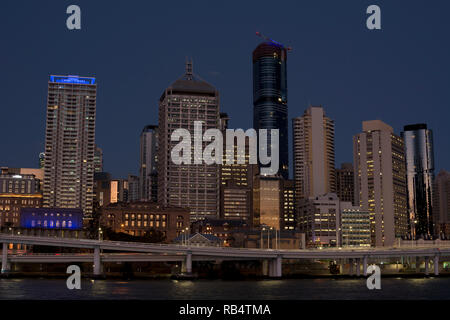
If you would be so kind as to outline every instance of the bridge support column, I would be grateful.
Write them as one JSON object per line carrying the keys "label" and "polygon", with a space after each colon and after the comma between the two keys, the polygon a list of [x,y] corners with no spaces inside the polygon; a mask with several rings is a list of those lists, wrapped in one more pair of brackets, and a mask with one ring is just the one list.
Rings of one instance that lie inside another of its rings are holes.
{"label": "bridge support column", "polygon": [[437,276],[439,275],[439,256],[436,254],[434,257],[433,264],[434,262],[434,275]]}
{"label": "bridge support column", "polygon": [[9,272],[8,255],[8,245],[5,241],[3,244],[2,242],[2,260],[1,273],[4,274]]}
{"label": "bridge support column", "polygon": [[358,258],[356,260],[356,276],[359,277],[360,277],[361,260],[362,259]]}
{"label": "bridge support column", "polygon": [[282,258],[281,256],[277,256],[277,258],[270,260],[269,261],[269,277],[274,278],[278,278],[282,277]]}
{"label": "bridge support column", "polygon": [[429,275],[429,257],[427,257],[429,256],[425,257],[425,275]]}
{"label": "bridge support column", "polygon": [[94,271],[94,276],[98,276],[101,275],[102,266],[101,264],[100,251],[100,247],[95,247],[94,250],[94,263],[93,267]]}
{"label": "bridge support column", "polygon": [[282,258],[281,256],[277,256],[276,263],[276,277],[282,277]]}
{"label": "bridge support column", "polygon": [[367,276],[368,259],[368,258],[369,257],[365,256],[363,258],[363,272],[364,276]]}
{"label": "bridge support column", "polygon": [[274,260],[270,259],[272,260],[268,260],[268,275],[270,278],[274,277]]}
{"label": "bridge support column", "polygon": [[352,276],[353,276],[354,272],[353,274],[353,259],[349,259],[349,275]]}
{"label": "bridge support column", "polygon": [[187,274],[191,274],[192,272],[192,252],[188,251],[190,252],[187,252],[186,259],[186,272]]}
{"label": "bridge support column", "polygon": [[268,276],[269,274],[269,268],[270,270],[269,266],[270,262],[269,260],[262,260],[262,272],[263,276]]}
{"label": "bridge support column", "polygon": [[415,263],[415,267],[416,273],[419,273],[420,271],[420,261],[418,256],[416,256]]}

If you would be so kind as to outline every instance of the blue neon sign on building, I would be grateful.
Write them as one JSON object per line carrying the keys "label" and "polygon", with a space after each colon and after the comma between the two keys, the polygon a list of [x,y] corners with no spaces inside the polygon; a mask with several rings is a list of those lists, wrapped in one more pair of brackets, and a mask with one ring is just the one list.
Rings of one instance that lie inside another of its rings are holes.
{"label": "blue neon sign on building", "polygon": [[92,85],[95,84],[95,78],[91,77],[80,77],[75,75],[63,76],[59,76],[51,75],[50,77],[50,81],[53,82],[59,83],[78,84],[88,84]]}
{"label": "blue neon sign on building", "polygon": [[55,229],[65,229],[78,230],[82,228],[83,211],[81,209],[43,208],[21,208],[20,213],[20,226],[23,228]]}

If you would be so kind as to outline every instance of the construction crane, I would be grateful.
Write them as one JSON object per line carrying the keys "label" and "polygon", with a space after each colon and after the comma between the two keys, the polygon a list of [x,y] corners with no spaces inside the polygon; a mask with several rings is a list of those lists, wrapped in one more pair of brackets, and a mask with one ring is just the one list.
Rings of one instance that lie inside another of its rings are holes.
{"label": "construction crane", "polygon": [[259,38],[260,37],[266,41],[271,42],[279,46],[280,46],[285,49],[289,52],[293,51],[292,50],[291,46],[287,47],[280,43],[266,36],[259,32],[256,32],[256,34]]}

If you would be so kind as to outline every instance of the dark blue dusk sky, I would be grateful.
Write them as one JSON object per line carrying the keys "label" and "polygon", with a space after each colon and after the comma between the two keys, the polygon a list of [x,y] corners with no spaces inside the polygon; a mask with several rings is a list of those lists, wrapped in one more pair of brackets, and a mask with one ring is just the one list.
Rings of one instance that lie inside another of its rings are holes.
{"label": "dark blue dusk sky", "polygon": [[[288,88],[289,126],[293,117],[301,115],[309,103],[324,106],[326,113],[336,122],[336,165],[352,161],[352,136],[361,131],[361,120],[380,119],[393,126],[398,135],[405,124],[424,122],[434,131],[436,170],[450,169],[450,150],[448,140],[450,136],[450,1],[367,1],[363,0],[321,1],[131,1],[0,1],[1,70],[0,85],[0,165],[14,167],[37,167],[38,155],[44,148],[47,83],[49,74],[74,74],[97,77],[98,89],[96,131],[96,141],[104,152],[104,169],[117,177],[138,173],[139,135],[144,125],[157,123],[158,100],[165,87],[184,73],[185,56],[193,57],[194,72],[217,87],[221,96],[221,111],[229,113],[232,128],[248,128],[252,126],[252,70],[251,53],[260,41],[254,34],[259,31],[293,48],[288,58]],[[70,32],[66,27],[66,7],[71,4],[80,5],[82,13],[82,30]],[[382,31],[371,31],[366,28],[366,8],[372,4],[380,5],[382,13]]]}

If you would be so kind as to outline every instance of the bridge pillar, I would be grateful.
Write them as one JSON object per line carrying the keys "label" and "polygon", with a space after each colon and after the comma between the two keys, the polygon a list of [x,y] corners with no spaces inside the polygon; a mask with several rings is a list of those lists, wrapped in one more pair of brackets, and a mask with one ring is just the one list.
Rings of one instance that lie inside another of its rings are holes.
{"label": "bridge pillar", "polygon": [[281,256],[277,256],[276,261],[276,277],[282,277],[282,258]]}
{"label": "bridge pillar", "polygon": [[357,258],[356,261],[357,262],[356,265],[356,273],[357,277],[361,277],[360,276],[361,259],[359,258]]}
{"label": "bridge pillar", "polygon": [[415,267],[416,273],[419,273],[420,271],[420,261],[418,256],[416,256],[415,263]]}
{"label": "bridge pillar", "polygon": [[268,276],[272,278],[273,276],[274,278],[274,267],[273,260],[271,259],[269,260],[268,261]]}
{"label": "bridge pillar", "polygon": [[434,257],[433,264],[434,262],[434,275],[437,276],[439,275],[439,257],[437,253]]}
{"label": "bridge pillar", "polygon": [[101,264],[100,251],[100,247],[95,247],[94,250],[94,265],[93,263],[94,275],[96,276],[101,275],[102,266]]}
{"label": "bridge pillar", "polygon": [[10,272],[9,271],[8,256],[8,245],[5,241],[3,244],[2,242],[2,263],[1,272],[2,274]]}
{"label": "bridge pillar", "polygon": [[363,272],[364,276],[367,276],[368,259],[368,258],[369,257],[365,256],[363,258]]}
{"label": "bridge pillar", "polygon": [[265,259],[266,260],[262,260],[262,275],[264,276],[268,276],[269,274],[269,269],[270,269],[269,267],[270,261]]}
{"label": "bridge pillar", "polygon": [[352,276],[353,276],[353,259],[350,258],[349,261],[349,275]]}
{"label": "bridge pillar", "polygon": [[186,255],[186,272],[187,274],[191,274],[192,272],[192,252],[188,251]]}
{"label": "bridge pillar", "polygon": [[425,275],[429,275],[429,257],[427,257],[429,256],[425,257]]}
{"label": "bridge pillar", "polygon": [[274,278],[280,278],[282,275],[282,258],[281,256],[277,256],[277,258],[269,260],[269,277]]}

